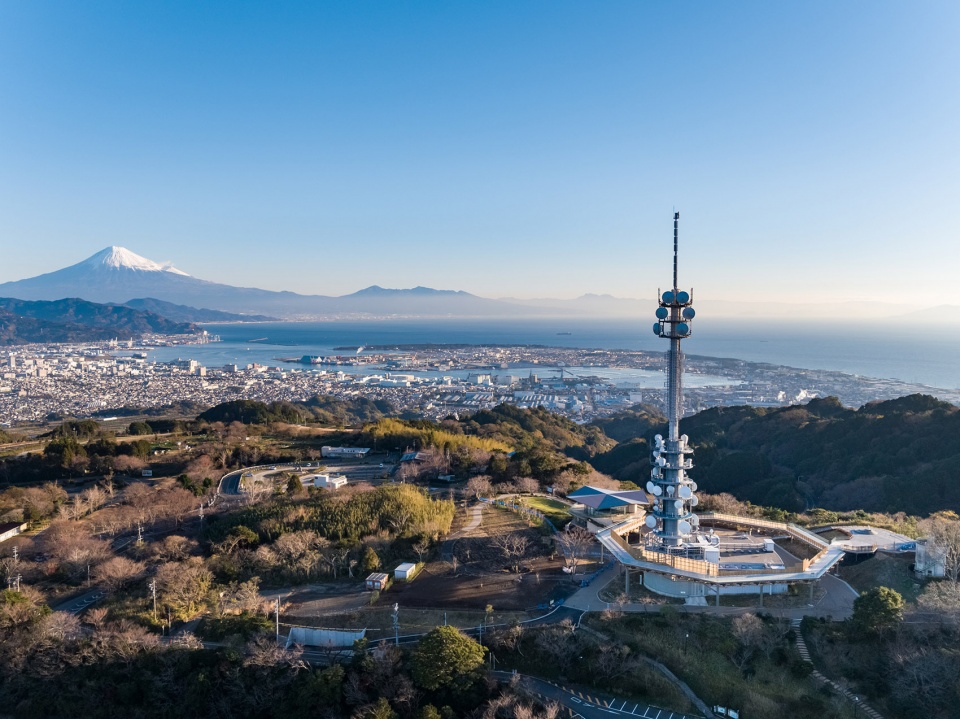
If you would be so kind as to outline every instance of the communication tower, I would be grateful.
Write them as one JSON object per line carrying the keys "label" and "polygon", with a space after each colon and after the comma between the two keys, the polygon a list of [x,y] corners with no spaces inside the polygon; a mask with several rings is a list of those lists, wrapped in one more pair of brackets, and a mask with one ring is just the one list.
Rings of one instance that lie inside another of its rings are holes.
{"label": "communication tower", "polygon": [[691,540],[699,525],[699,519],[692,509],[698,502],[695,492],[698,486],[686,476],[686,471],[692,468],[692,461],[686,457],[692,453],[686,435],[679,435],[679,422],[682,415],[682,368],[683,358],[680,342],[691,335],[691,323],[697,313],[692,306],[692,293],[678,288],[678,232],[679,212],[674,213],[674,226],[673,287],[661,294],[652,331],[659,337],[669,339],[667,395],[668,437],[656,435],[652,458],[651,478],[646,487],[649,493],[654,495],[653,510],[645,520],[657,542],[666,550],[681,547]]}

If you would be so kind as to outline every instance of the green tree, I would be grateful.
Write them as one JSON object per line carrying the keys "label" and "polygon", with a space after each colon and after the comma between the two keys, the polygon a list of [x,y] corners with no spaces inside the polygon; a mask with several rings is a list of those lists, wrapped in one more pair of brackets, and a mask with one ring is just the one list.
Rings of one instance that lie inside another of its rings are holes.
{"label": "green tree", "polygon": [[411,666],[413,679],[420,686],[430,691],[445,687],[450,687],[459,690],[467,689],[480,675],[484,660],[484,648],[474,640],[453,626],[437,627],[424,636],[413,652]]}
{"label": "green tree", "polygon": [[362,560],[362,566],[365,571],[375,571],[381,567],[381,561],[376,551],[371,547],[367,547]]}
{"label": "green tree", "polygon": [[297,474],[291,474],[288,479],[286,486],[286,492],[291,496],[296,496],[302,494],[304,490],[303,484]]}
{"label": "green tree", "polygon": [[417,716],[417,719],[441,719],[441,715],[438,709],[430,703],[421,708]]}
{"label": "green tree", "polygon": [[147,422],[141,421],[137,421],[130,424],[128,428],[128,433],[131,435],[147,435],[153,433],[153,428]]}
{"label": "green tree", "polygon": [[853,624],[857,629],[873,633],[879,633],[896,625],[902,618],[904,603],[903,597],[896,591],[888,587],[881,586],[863,593],[854,601]]}
{"label": "green tree", "polygon": [[397,715],[394,711],[386,698],[380,697],[376,702],[362,707],[353,715],[359,719],[397,719]]}

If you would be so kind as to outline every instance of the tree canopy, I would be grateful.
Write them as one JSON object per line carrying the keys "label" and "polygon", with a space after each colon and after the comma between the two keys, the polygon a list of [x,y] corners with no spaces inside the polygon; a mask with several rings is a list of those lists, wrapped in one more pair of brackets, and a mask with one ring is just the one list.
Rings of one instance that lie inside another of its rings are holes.
{"label": "tree canopy", "polygon": [[411,668],[414,681],[423,688],[431,691],[446,687],[455,688],[466,688],[473,684],[480,674],[484,661],[484,647],[454,627],[442,626],[434,629],[424,636],[413,652]]}

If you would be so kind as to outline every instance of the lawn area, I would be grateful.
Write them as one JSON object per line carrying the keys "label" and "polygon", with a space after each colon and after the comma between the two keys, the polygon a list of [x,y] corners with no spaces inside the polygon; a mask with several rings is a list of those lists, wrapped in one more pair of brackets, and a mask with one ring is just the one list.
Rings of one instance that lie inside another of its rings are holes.
{"label": "lawn area", "polygon": [[922,590],[923,582],[915,577],[910,568],[914,561],[913,554],[905,555],[892,555],[879,552],[875,556],[857,564],[839,567],[839,577],[861,592],[880,586],[885,586],[895,590],[901,594],[906,602],[913,604]]}
{"label": "lawn area", "polygon": [[561,528],[570,521],[571,516],[568,510],[568,506],[557,500],[545,497],[533,496],[520,498],[520,503],[525,506],[538,510],[548,517],[558,528]]}

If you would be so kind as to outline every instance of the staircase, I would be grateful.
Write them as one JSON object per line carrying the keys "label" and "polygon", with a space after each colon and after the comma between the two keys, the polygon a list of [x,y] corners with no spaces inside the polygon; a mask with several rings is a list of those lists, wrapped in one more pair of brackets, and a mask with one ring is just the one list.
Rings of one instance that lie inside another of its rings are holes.
{"label": "staircase", "polygon": [[[855,694],[826,677],[822,673],[818,671],[814,664],[814,671],[811,673],[814,679],[829,686],[836,691],[843,695],[852,702],[855,702],[865,715],[873,719],[884,719],[882,715],[862,700],[857,698]],[[802,660],[811,664],[813,663],[801,631],[801,619],[793,619],[791,623],[796,633],[796,648]]]}

